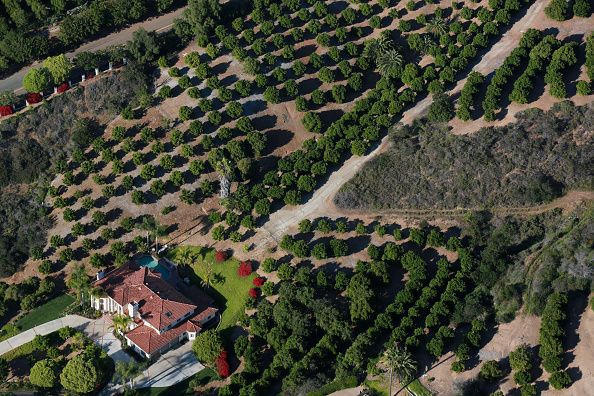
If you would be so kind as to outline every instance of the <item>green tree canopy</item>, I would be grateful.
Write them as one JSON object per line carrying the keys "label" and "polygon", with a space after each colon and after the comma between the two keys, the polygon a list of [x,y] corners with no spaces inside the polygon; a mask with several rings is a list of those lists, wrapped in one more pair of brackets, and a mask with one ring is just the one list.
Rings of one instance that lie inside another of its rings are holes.
{"label": "green tree canopy", "polygon": [[223,349],[223,343],[220,334],[215,330],[208,330],[197,335],[192,347],[193,350],[198,360],[212,366],[213,365]]}
{"label": "green tree canopy", "polygon": [[56,385],[58,378],[55,368],[56,365],[54,361],[50,359],[44,359],[36,362],[31,369],[29,379],[32,384],[44,388],[52,388]]}
{"label": "green tree canopy", "polygon": [[47,68],[43,67],[38,68],[34,68],[28,71],[23,80],[23,86],[27,92],[37,93],[41,92],[49,86],[51,82],[51,76]]}
{"label": "green tree canopy", "polygon": [[55,85],[61,84],[66,81],[72,69],[72,65],[69,59],[63,54],[55,56],[46,58],[42,65],[49,71]]}
{"label": "green tree canopy", "polygon": [[69,360],[60,375],[60,382],[65,389],[79,393],[89,393],[95,389],[99,378],[96,366],[93,361],[88,358],[85,354],[80,354]]}
{"label": "green tree canopy", "polygon": [[160,44],[157,35],[153,32],[148,32],[141,28],[133,33],[133,39],[127,43],[127,49],[133,59],[142,64],[154,61],[159,56],[160,50]]}

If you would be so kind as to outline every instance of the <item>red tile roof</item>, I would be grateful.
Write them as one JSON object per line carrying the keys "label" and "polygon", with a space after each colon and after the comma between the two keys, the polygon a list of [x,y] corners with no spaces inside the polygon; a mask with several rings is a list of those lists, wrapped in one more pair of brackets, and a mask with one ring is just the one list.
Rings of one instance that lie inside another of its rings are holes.
{"label": "red tile roof", "polygon": [[156,329],[163,330],[185,316],[197,310],[202,311],[215,308],[210,307],[212,300],[203,297],[199,307],[163,279],[159,272],[150,270],[145,267],[139,267],[133,261],[109,273],[105,278],[96,282],[96,286],[101,286],[105,292],[126,310],[127,304],[136,302],[138,306],[138,312],[143,319]]}
{"label": "red tile roof", "polygon": [[183,334],[186,332],[192,332],[199,333],[202,329],[202,328],[196,317],[192,317],[169,330],[161,334],[160,334],[150,327],[145,325],[140,325],[124,335],[149,355],[160,350],[165,347],[171,342],[178,339]]}

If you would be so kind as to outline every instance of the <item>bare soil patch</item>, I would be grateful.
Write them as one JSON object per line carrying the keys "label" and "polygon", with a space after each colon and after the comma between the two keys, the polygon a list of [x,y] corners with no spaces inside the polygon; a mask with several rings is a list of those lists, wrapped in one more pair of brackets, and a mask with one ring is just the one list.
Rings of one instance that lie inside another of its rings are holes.
{"label": "bare soil patch", "polygon": [[[496,334],[493,337],[478,353],[479,361],[477,365],[470,370],[462,373],[454,373],[451,369],[451,363],[455,360],[450,357],[451,353],[441,358],[439,362],[444,361],[443,364],[436,364],[434,368],[429,370],[421,379],[424,385],[437,394],[442,395],[452,395],[456,394],[458,384],[477,377],[482,363],[488,360],[500,360],[507,357],[509,353],[522,344],[527,344],[531,346],[537,345],[538,341],[540,325],[540,318],[533,316],[527,316],[519,315],[512,322],[498,325]],[[512,378],[505,378],[500,384],[500,388],[505,394],[515,386]],[[434,378],[430,382],[429,378]]]}

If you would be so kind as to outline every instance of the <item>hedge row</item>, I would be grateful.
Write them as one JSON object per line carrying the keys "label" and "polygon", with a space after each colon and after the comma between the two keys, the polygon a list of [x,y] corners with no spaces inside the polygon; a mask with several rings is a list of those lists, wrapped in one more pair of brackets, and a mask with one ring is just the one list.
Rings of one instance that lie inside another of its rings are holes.
{"label": "hedge row", "polygon": [[529,96],[533,89],[534,80],[537,76],[541,75],[551,58],[551,56],[561,43],[552,35],[546,35],[540,43],[533,47],[529,54],[529,61],[527,67],[517,80],[514,82],[513,89],[509,96],[510,101],[523,104],[528,102]]}
{"label": "hedge row", "polygon": [[471,112],[473,108],[474,101],[474,97],[479,91],[480,87],[483,83],[485,78],[480,72],[472,71],[469,75],[465,84],[461,92],[458,102],[458,107],[456,111],[456,114],[459,119],[466,121],[471,119]]}
{"label": "hedge row", "polygon": [[511,53],[505,60],[502,66],[497,69],[490,83],[487,88],[485,97],[482,104],[484,112],[484,117],[486,121],[493,121],[495,118],[495,113],[501,100],[503,88],[510,78],[520,69],[522,64],[528,56],[529,50],[535,46],[541,39],[542,34],[539,30],[533,29],[528,29],[524,34],[519,43],[518,47],[514,48]]}
{"label": "hedge row", "polygon": [[577,60],[576,48],[578,47],[578,43],[574,42],[564,44],[553,53],[552,58],[545,75],[545,81],[549,86],[549,91],[552,96],[558,98],[565,98],[567,95],[566,87],[563,78],[564,72],[567,68],[576,64]]}

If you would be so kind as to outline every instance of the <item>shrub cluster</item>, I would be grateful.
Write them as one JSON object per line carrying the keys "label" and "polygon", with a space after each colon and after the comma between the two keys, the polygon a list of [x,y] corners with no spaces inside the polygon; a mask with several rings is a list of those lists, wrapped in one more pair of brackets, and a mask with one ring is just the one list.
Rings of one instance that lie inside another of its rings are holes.
{"label": "shrub cluster", "polygon": [[532,371],[534,367],[533,363],[534,359],[528,345],[524,344],[509,353],[509,360],[513,375],[514,380],[520,387],[522,394],[527,391],[535,386],[530,384],[534,379],[532,375]]}
{"label": "shrub cluster", "polygon": [[480,87],[484,81],[484,77],[480,72],[472,71],[468,76],[466,83],[461,91],[460,96],[457,103],[458,105],[456,112],[456,116],[461,120],[466,121],[471,119],[471,113],[473,109],[474,103],[474,97],[479,91]]}
{"label": "shrub cluster", "polygon": [[563,45],[552,54],[552,58],[545,75],[545,81],[549,86],[549,91],[552,96],[558,98],[564,98],[567,96],[566,87],[563,78],[564,73],[567,68],[576,64],[577,60],[576,48],[578,47],[578,43],[574,42],[570,42]]}

